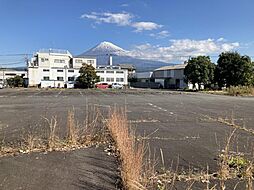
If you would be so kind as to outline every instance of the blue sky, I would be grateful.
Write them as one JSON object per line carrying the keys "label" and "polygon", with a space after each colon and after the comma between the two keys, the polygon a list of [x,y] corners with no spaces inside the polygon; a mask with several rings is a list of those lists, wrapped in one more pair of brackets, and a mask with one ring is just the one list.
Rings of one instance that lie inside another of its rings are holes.
{"label": "blue sky", "polygon": [[131,1],[123,0],[48,0],[0,0],[0,54],[19,53],[32,53],[42,48],[54,48],[67,49],[74,54],[79,54],[94,46],[102,41],[109,41],[121,47],[130,51],[133,56],[154,59],[158,59],[169,62],[173,62],[177,59],[185,59],[181,56],[193,56],[202,54],[209,55],[218,55],[221,51],[232,50],[236,50],[243,54],[248,54],[254,58],[254,0],[248,0],[152,0],[133,0]]}

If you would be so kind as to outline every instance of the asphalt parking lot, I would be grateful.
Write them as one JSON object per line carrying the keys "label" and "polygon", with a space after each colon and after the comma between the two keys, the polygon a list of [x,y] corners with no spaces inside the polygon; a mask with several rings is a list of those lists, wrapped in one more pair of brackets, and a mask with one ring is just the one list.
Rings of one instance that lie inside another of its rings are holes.
{"label": "asphalt parking lot", "polygon": [[[56,115],[60,124],[65,125],[67,112],[70,109],[75,109],[77,119],[82,121],[86,113],[86,109],[87,105],[94,105],[104,110],[108,109],[115,106],[124,107],[127,113],[128,119],[139,137],[144,139],[149,145],[149,149],[159,157],[161,150],[163,152],[166,168],[171,166],[172,162],[181,170],[187,170],[191,168],[194,170],[205,170],[208,166],[211,171],[217,171],[217,161],[218,155],[225,145],[226,138],[233,129],[233,128],[224,124],[208,119],[207,116],[214,118],[220,117],[234,122],[249,129],[254,129],[254,98],[250,97],[236,97],[212,95],[197,93],[188,93],[169,91],[147,90],[102,90],[54,89],[50,90],[30,89],[2,89],[0,92],[0,138],[5,138],[6,141],[14,141],[26,129],[30,127],[35,127],[39,128],[43,123],[43,118]],[[237,130],[232,144],[233,150],[241,152],[249,155],[253,146],[254,139],[253,135],[241,130]],[[0,160],[0,167],[3,167],[3,161]]]}

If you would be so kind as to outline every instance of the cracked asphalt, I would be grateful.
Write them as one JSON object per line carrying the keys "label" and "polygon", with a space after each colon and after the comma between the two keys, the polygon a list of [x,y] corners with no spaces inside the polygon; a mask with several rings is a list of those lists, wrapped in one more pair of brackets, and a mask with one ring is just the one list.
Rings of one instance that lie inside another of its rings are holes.
{"label": "cracked asphalt", "polygon": [[[206,170],[208,165],[211,172],[217,170],[218,155],[224,148],[227,136],[233,131],[232,127],[210,119],[209,117],[216,119],[220,117],[227,121],[233,122],[248,129],[254,130],[254,97],[236,97],[213,95],[198,93],[187,93],[174,91],[144,90],[139,89],[123,90],[116,91],[111,89],[105,90],[54,89],[50,90],[41,89],[0,89],[0,139],[5,139],[8,143],[16,140],[26,129],[33,128],[39,128],[45,125],[44,119],[56,114],[59,126],[65,126],[67,111],[74,108],[76,113],[76,118],[81,121],[84,119],[87,105],[95,106],[99,107],[106,116],[110,107],[118,106],[125,108],[128,118],[132,126],[136,131],[138,138],[143,139],[148,143],[147,153],[155,154],[159,163],[157,167],[162,167],[160,160],[161,153],[162,151],[166,168],[173,167],[185,171],[191,169],[195,171]],[[12,177],[15,169],[22,171],[26,170],[39,174],[23,163],[31,163],[34,168],[35,163],[33,155],[0,159],[0,170],[3,170],[0,175],[0,186],[2,181],[9,184],[14,180],[19,179]],[[95,156],[90,149],[67,154],[77,154],[80,159],[76,160],[75,156],[67,163],[74,163],[79,169],[79,163],[83,162],[85,166],[92,167],[89,162],[85,159],[87,155],[94,158],[98,156],[98,154],[112,164],[112,169],[107,171],[113,174],[111,180],[100,178],[100,180],[105,180],[109,187],[114,186],[112,179],[116,179],[117,175],[113,172],[116,167],[115,160],[95,149]],[[253,134],[242,130],[237,130],[231,144],[231,151],[240,152],[247,155],[251,153],[254,141]],[[66,187],[74,183],[76,174],[73,168],[68,172],[62,172],[65,177],[72,176],[70,180],[58,179],[57,171],[51,175],[55,177],[55,181],[60,184],[63,180]],[[43,168],[46,176],[46,171],[54,169],[54,163],[48,168],[47,163],[52,164],[46,158],[36,167]],[[25,176],[19,175],[20,181],[25,181]],[[101,175],[107,175],[104,169]],[[86,189],[84,184],[80,189]],[[90,182],[92,176],[86,180]],[[37,179],[35,174],[32,178]],[[66,163],[61,163],[66,167]],[[49,180],[45,178],[45,183]]]}

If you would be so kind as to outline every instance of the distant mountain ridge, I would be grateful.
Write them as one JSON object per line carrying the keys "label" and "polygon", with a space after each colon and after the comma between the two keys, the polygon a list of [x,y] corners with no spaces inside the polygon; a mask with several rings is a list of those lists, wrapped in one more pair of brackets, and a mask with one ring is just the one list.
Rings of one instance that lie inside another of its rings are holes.
{"label": "distant mountain ridge", "polygon": [[107,65],[108,63],[109,55],[111,54],[113,58],[113,65],[124,64],[131,64],[135,66],[137,70],[137,72],[142,72],[153,71],[153,70],[163,66],[173,65],[171,64],[159,61],[140,59],[129,56],[129,51],[123,49],[110,42],[108,42],[104,41],[78,56],[93,56],[97,58],[97,65]]}

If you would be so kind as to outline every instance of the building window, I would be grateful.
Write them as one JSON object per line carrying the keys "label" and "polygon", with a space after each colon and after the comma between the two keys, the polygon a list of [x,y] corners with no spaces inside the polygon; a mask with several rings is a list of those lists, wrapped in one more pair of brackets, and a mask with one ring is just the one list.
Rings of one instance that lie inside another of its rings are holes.
{"label": "building window", "polygon": [[114,78],[106,78],[106,82],[114,82]]}
{"label": "building window", "polygon": [[74,77],[68,77],[68,81],[74,81]]}
{"label": "building window", "polygon": [[63,81],[64,80],[63,77],[57,77],[58,82],[59,81]]}
{"label": "building window", "polygon": [[124,78],[116,78],[116,82],[124,82]]}
{"label": "building window", "polygon": [[47,76],[45,76],[44,75],[43,80],[47,81],[51,79]]}
{"label": "building window", "polygon": [[94,64],[94,60],[87,60],[87,63],[90,64]]}
{"label": "building window", "polygon": [[101,82],[104,82],[104,78],[102,76],[100,79]]}
{"label": "building window", "polygon": [[43,69],[43,72],[49,72],[49,69]]}
{"label": "building window", "polygon": [[114,73],[114,71],[106,71],[106,73]]}
{"label": "building window", "polygon": [[41,62],[49,61],[48,60],[48,58],[41,58]]}
{"label": "building window", "polygon": [[82,59],[77,59],[76,58],[75,63],[82,63],[83,62]]}
{"label": "building window", "polygon": [[96,73],[104,73],[104,71],[96,71]]}
{"label": "building window", "polygon": [[14,73],[5,73],[5,76],[16,76],[16,74]]}
{"label": "building window", "polygon": [[122,71],[116,71],[117,74],[121,74],[125,72]]}
{"label": "building window", "polygon": [[63,70],[57,70],[57,72],[63,72]]}
{"label": "building window", "polygon": [[74,73],[74,70],[68,70],[68,72]]}
{"label": "building window", "polygon": [[61,59],[56,59],[55,58],[54,63],[65,63],[65,60]]}

